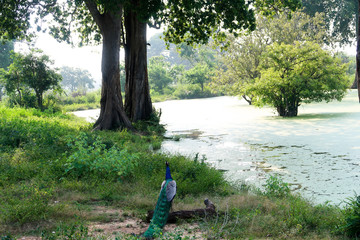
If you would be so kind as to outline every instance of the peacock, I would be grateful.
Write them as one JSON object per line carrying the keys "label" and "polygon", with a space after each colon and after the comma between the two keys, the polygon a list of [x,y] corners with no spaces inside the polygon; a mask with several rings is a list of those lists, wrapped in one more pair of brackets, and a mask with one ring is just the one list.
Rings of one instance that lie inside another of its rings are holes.
{"label": "peacock", "polygon": [[165,225],[168,217],[172,202],[176,194],[176,182],[172,179],[169,164],[166,160],[166,169],[165,180],[162,182],[159,197],[155,209],[154,213],[149,226],[144,235],[145,239],[152,239],[155,235],[159,233]]}

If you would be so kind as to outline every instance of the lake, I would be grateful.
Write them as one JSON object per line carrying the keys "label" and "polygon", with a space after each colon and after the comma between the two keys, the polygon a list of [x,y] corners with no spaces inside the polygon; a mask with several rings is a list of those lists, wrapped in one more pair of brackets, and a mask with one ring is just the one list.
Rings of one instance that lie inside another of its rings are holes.
{"label": "lake", "polygon": [[[161,122],[166,125],[167,137],[174,137],[180,141],[168,140],[163,142],[161,151],[186,155],[194,159],[196,155],[213,166],[224,171],[227,178],[232,181],[248,183],[261,187],[269,175],[279,174],[284,181],[290,184],[291,188],[316,203],[329,202],[333,204],[339,204],[348,197],[353,197],[355,192],[360,194],[360,105],[358,101],[356,91],[352,91],[340,102],[306,104],[299,107],[299,117],[287,118],[278,117],[274,110],[270,108],[257,108],[236,97],[220,97],[201,99],[167,101],[153,104],[158,109],[162,111]],[[98,115],[99,110],[78,111],[75,115],[87,117],[89,121]]]}

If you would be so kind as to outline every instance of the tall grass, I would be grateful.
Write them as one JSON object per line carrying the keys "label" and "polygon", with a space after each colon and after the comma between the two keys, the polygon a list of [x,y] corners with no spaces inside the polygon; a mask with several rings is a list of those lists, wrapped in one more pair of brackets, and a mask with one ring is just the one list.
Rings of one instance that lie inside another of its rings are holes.
{"label": "tall grass", "polygon": [[[155,199],[160,185],[164,177],[164,161],[169,161],[173,170],[173,175],[177,180],[179,188],[178,194],[180,198],[189,195],[197,195],[212,190],[223,189],[226,184],[221,173],[205,164],[199,164],[180,156],[171,157],[163,154],[152,153],[153,145],[158,145],[161,141],[161,136],[132,134],[126,131],[118,132],[92,132],[89,124],[73,116],[59,113],[43,113],[37,110],[16,108],[12,109],[0,107],[0,226],[21,225],[52,219],[63,218],[63,212],[72,211],[73,206],[69,205],[68,200],[63,198],[64,194],[70,196],[79,191],[81,197],[77,200],[96,199],[113,202],[125,201],[124,205],[136,207],[126,199],[133,195],[146,195],[146,198]],[[154,132],[154,126],[147,127],[143,124],[138,123],[144,130]],[[59,204],[55,204],[59,199],[63,199]]]}

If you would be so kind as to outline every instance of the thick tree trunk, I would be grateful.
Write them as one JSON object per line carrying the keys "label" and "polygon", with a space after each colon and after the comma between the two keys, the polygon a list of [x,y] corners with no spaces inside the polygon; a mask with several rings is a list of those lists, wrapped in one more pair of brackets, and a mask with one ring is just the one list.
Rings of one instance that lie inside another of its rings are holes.
{"label": "thick tree trunk", "polygon": [[125,52],[125,68],[126,74],[125,97],[125,110],[131,121],[145,120],[149,119],[152,112],[152,106],[149,88],[147,68],[147,53],[146,30],[146,23],[140,22],[137,16],[134,12],[128,12],[125,18],[126,37]]}
{"label": "thick tree trunk", "polygon": [[279,116],[286,117],[293,117],[297,116],[298,112],[299,101],[295,98],[290,99],[286,98],[284,98],[281,105],[276,107],[278,112]]}
{"label": "thick tree trunk", "polygon": [[[357,83],[358,93],[359,103],[360,101],[360,28],[360,17],[358,17],[357,20],[357,43],[356,60],[356,73]],[[360,12],[360,0],[358,0],[358,16]]]}
{"label": "thick tree trunk", "polygon": [[353,83],[351,87],[351,89],[357,89],[358,82],[357,75],[358,74],[355,74],[355,78]]}
{"label": "thick tree trunk", "polygon": [[279,116],[286,117],[293,117],[297,116],[298,112],[298,108],[297,107],[295,108],[288,108],[281,106],[279,107],[277,107],[277,109]]}
{"label": "thick tree trunk", "polygon": [[[102,75],[101,106],[100,115],[94,126],[94,130],[110,130],[127,128],[132,130],[133,128],[129,119],[126,115],[123,106],[120,82],[120,50],[121,22],[118,18],[112,19],[110,16],[104,15],[104,23],[102,26],[103,48],[102,55]],[[118,22],[114,21],[118,20]]]}

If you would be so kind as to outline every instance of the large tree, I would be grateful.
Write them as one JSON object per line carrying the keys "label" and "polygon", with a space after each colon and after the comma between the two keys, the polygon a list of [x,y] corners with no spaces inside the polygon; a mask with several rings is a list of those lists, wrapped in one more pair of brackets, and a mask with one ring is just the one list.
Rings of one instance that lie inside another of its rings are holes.
{"label": "large tree", "polygon": [[326,21],[328,30],[330,33],[337,41],[341,45],[354,43],[356,40],[356,64],[357,68],[354,81],[352,85],[354,89],[358,88],[359,98],[360,103],[360,78],[358,77],[360,74],[360,25],[359,21],[360,5],[360,0],[327,0],[321,1],[305,0],[301,0],[304,7],[304,11],[309,14],[313,15],[317,12],[325,13]]}
{"label": "large tree", "polygon": [[91,89],[94,88],[94,80],[91,75],[89,71],[87,70],[65,66],[61,68],[60,73],[62,76],[62,86],[67,89],[72,93],[77,91],[81,94],[86,94],[87,89]]}
{"label": "large tree", "polygon": [[46,91],[51,89],[56,90],[61,90],[60,83],[62,77],[55,70],[50,67],[54,62],[46,55],[42,54],[42,52],[37,50],[33,50],[29,53],[21,57],[21,65],[24,83],[30,88],[34,90],[37,101],[38,108],[42,110],[44,109],[43,102],[43,95]]}
{"label": "large tree", "polygon": [[172,81],[170,74],[171,67],[169,62],[166,62],[164,57],[162,56],[155,56],[149,59],[149,79],[150,85],[154,91],[158,92],[159,93],[163,93],[164,88],[166,88]]}
{"label": "large tree", "polygon": [[[254,30],[255,26],[254,12],[251,4],[265,13],[270,14],[276,10],[287,8],[293,10],[299,7],[299,0],[289,0],[285,1],[279,0],[233,0],[213,1],[199,0],[195,1],[183,0],[125,0],[121,1],[111,0],[67,0],[62,6],[55,0],[37,0],[27,1],[4,0],[1,9],[6,14],[1,14],[0,19],[12,16],[10,20],[0,21],[0,33],[6,35],[23,36],[29,25],[29,16],[32,11],[42,11],[37,15],[41,17],[51,12],[59,25],[51,27],[52,33],[57,39],[69,41],[72,32],[77,31],[80,36],[82,43],[97,42],[102,42],[103,46],[102,61],[102,86],[101,109],[99,118],[94,125],[96,129],[132,128],[130,120],[134,121],[149,118],[152,110],[147,73],[146,48],[146,23],[158,28],[162,22],[166,25],[165,40],[176,43],[185,42],[189,44],[196,42],[205,43],[211,37],[217,40],[224,40],[226,30],[233,33],[240,29],[247,29]],[[125,108],[123,104],[120,86],[119,54],[121,45],[124,45],[125,51],[126,84],[125,89]],[[14,34],[10,34],[8,30],[13,30]],[[22,28],[16,29],[17,24]]]}
{"label": "large tree", "polygon": [[37,106],[43,111],[43,94],[48,90],[60,90],[61,75],[56,72],[51,66],[53,63],[47,55],[42,54],[42,52],[37,50],[32,50],[29,54],[24,54],[16,53],[12,54],[13,63],[9,66],[8,71],[3,71],[1,75],[1,79],[4,83],[6,90],[8,94],[15,94],[16,101],[20,106],[24,105],[23,97],[25,92],[29,94],[29,89],[34,91],[37,101]]}
{"label": "large tree", "polygon": [[275,43],[267,47],[268,48],[261,69],[261,77],[256,79],[254,83],[248,86],[254,95],[254,103],[257,105],[268,104],[276,108],[279,116],[288,117],[297,116],[298,112],[298,108],[302,102],[308,103],[324,101],[328,102],[335,99],[340,101],[347,91],[348,85],[346,74],[346,65],[341,64],[341,60],[332,56],[330,53],[322,49],[318,44],[311,42],[296,42],[293,44],[279,44]]}
{"label": "large tree", "polygon": [[286,14],[278,15],[270,19],[262,16],[258,16],[257,21],[257,29],[249,34],[245,34],[237,38],[229,36],[231,40],[228,50],[220,55],[221,64],[214,77],[211,84],[214,90],[228,94],[238,96],[242,96],[250,105],[253,94],[246,90],[245,86],[253,82],[261,76],[259,66],[268,46],[274,43],[292,44],[296,41],[313,41],[323,46],[324,41],[331,42],[325,27],[324,14],[316,14],[312,17],[302,12],[295,12],[290,19]]}

